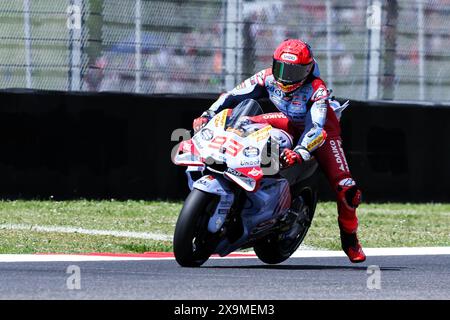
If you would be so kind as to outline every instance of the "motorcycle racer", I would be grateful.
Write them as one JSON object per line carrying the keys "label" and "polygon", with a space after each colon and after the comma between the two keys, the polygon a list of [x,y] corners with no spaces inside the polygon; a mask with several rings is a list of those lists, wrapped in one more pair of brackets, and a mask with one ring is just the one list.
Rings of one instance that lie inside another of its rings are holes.
{"label": "motorcycle racer", "polygon": [[196,132],[203,126],[217,113],[226,108],[232,108],[242,101],[248,99],[269,98],[280,112],[270,113],[251,117],[252,122],[266,123],[290,133],[298,142],[293,149],[285,149],[280,156],[281,166],[286,167],[310,160],[312,155],[316,158],[322,170],[325,174],[336,195],[338,216],[342,249],[353,263],[363,262],[366,258],[357,236],[358,221],[356,210],[361,201],[361,192],[351,175],[342,146],[341,131],[339,121],[340,113],[345,107],[330,98],[330,93],[320,75],[319,67],[308,44],[298,39],[286,39],[274,51],[272,68],[268,68],[257,73],[240,84],[230,91],[221,95],[202,115],[193,121],[193,127]]}

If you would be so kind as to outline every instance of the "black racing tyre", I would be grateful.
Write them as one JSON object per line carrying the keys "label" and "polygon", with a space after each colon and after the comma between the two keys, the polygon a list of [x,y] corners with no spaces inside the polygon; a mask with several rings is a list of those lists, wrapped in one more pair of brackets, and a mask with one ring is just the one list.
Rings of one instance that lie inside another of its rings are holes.
{"label": "black racing tyre", "polygon": [[[282,262],[289,258],[298,248],[304,239],[308,231],[314,215],[317,201],[317,194],[314,188],[305,187],[296,198],[298,200],[292,205],[298,205],[297,209],[303,216],[308,218],[295,222],[297,223],[296,228],[297,228],[294,232],[294,237],[289,238],[284,236],[283,234],[274,234],[267,237],[258,242],[254,247],[254,250],[258,258],[263,262],[269,264],[277,264]],[[288,232],[292,232],[292,229]]]}
{"label": "black racing tyre", "polygon": [[193,189],[186,199],[177,221],[175,229],[173,241],[174,253],[176,260],[180,266],[187,267],[198,267],[207,261],[214,250],[217,243],[214,235],[210,233],[207,229],[209,219],[214,212],[220,199],[219,196],[202,191],[197,189]]}

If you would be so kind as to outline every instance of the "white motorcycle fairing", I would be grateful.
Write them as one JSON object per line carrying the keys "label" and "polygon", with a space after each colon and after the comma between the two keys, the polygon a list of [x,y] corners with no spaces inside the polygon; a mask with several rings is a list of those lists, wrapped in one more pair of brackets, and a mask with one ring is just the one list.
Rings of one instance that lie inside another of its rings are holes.
{"label": "white motorcycle fairing", "polygon": [[[246,202],[241,213],[243,232],[239,239],[230,243],[226,236],[218,245],[214,253],[224,256],[238,249],[247,242],[265,230],[273,226],[281,215],[285,214],[289,208],[291,201],[288,181],[283,178],[264,177],[261,165],[263,151],[270,137],[282,143],[287,147],[291,147],[292,139],[288,134],[267,124],[250,124],[246,135],[242,135],[237,130],[225,128],[227,118],[229,110],[227,109],[219,113],[209,121],[209,123],[189,140],[182,142],[174,159],[175,164],[188,166],[187,172],[189,187],[220,196],[220,201],[208,224],[208,232],[215,233],[220,231],[235,200],[235,196],[230,187],[230,183],[234,182],[246,192]],[[203,176],[194,182],[190,174],[196,171],[204,171],[207,167],[212,174]],[[224,172],[215,172],[212,166],[212,162],[226,164]]]}
{"label": "white motorcycle fairing", "polygon": [[286,213],[290,206],[291,201],[289,185],[286,179],[264,178],[258,191],[253,193],[247,192],[247,198],[241,215],[243,226],[243,234],[239,239],[231,243],[226,238],[221,241],[214,252],[221,256],[225,256],[241,247],[247,242],[257,237],[266,230],[271,228],[277,221],[282,216]]}
{"label": "white motorcycle fairing", "polygon": [[227,215],[234,201],[234,195],[228,187],[227,184],[229,183],[224,179],[219,177],[215,177],[211,175],[207,175],[202,177],[193,183],[193,188],[206,192],[219,195],[220,196],[220,200],[214,213],[210,219],[208,225],[208,231],[212,233],[219,231],[225,221]]}

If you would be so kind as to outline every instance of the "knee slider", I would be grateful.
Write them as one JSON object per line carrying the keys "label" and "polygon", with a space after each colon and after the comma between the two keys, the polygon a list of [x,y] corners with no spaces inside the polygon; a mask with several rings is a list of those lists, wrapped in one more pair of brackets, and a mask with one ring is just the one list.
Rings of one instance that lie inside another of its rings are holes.
{"label": "knee slider", "polygon": [[361,202],[362,200],[362,192],[357,186],[355,182],[352,178],[346,178],[341,180],[338,184],[337,189],[339,193],[345,200],[348,205],[352,208],[357,208]]}

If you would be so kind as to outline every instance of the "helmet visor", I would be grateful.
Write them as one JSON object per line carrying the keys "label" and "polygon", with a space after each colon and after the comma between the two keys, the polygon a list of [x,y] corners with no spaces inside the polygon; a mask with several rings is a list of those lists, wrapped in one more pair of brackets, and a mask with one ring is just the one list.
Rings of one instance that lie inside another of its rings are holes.
{"label": "helmet visor", "polygon": [[287,84],[292,84],[300,82],[304,80],[309,74],[312,68],[313,64],[312,62],[306,65],[296,64],[291,64],[273,59],[273,63],[272,72],[275,79],[280,82]]}

